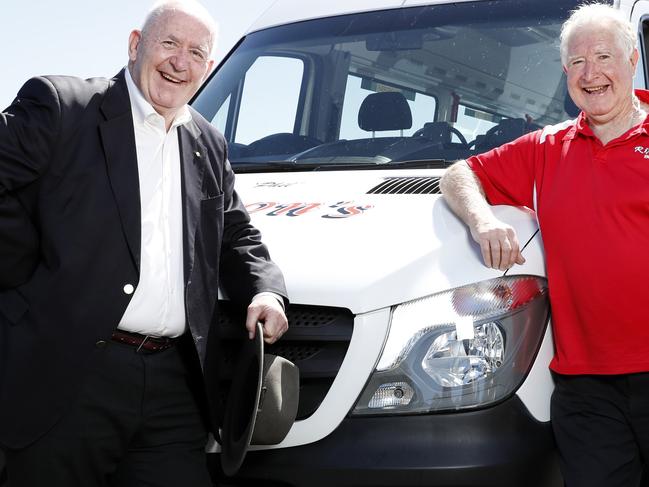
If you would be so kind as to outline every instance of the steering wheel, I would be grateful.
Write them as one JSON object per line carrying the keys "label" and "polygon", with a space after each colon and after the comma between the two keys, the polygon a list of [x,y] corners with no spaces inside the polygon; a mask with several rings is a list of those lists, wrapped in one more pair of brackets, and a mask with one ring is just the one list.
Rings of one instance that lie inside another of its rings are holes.
{"label": "steering wheel", "polygon": [[[485,132],[483,137],[483,141],[488,141],[488,140],[496,135],[502,129],[500,125],[495,125]],[[471,146],[474,146],[476,142],[478,139],[477,138],[474,140],[470,142]]]}
{"label": "steering wheel", "polygon": [[[456,135],[462,145],[468,148],[469,144],[463,134],[456,128],[449,125],[449,129],[452,134]],[[419,129],[413,133],[412,137],[424,137],[427,130],[425,127]]]}

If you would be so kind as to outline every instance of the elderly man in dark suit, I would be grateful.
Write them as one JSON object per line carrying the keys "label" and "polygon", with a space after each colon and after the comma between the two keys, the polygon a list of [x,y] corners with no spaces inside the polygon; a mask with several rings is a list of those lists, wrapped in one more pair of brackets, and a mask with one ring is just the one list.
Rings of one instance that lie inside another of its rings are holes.
{"label": "elderly man in dark suit", "polygon": [[207,431],[219,429],[219,415],[212,414],[219,400],[217,360],[219,335],[214,325],[219,284],[231,300],[248,305],[246,328],[253,337],[256,322],[263,322],[264,339],[271,344],[287,330],[284,281],[237,196],[224,138],[187,104],[211,70],[215,28],[208,14],[198,3],[165,0],[150,12],[142,28],[129,35],[129,66],[112,79],[95,78],[43,77],[27,81],[0,120],[0,271],[0,442],[6,450],[9,486],[208,486],[204,453]]}

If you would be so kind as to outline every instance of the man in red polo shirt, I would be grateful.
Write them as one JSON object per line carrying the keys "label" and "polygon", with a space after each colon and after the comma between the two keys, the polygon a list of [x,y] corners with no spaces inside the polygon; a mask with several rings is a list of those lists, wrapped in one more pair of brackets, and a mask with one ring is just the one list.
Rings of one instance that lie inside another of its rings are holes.
{"label": "man in red polo shirt", "polygon": [[582,111],[578,118],[531,133],[484,154],[461,161],[450,168],[442,180],[442,190],[451,208],[467,223],[474,239],[479,243],[486,265],[503,271],[524,261],[514,229],[495,218],[488,204],[525,206],[536,210],[545,247],[556,350],[551,366],[557,384],[552,400],[552,419],[567,487],[637,487],[649,460],[649,331],[645,292],[649,266],[649,122],[642,103],[649,103],[649,92],[632,90],[638,55],[635,30],[620,12],[606,5],[594,4],[579,7],[564,24],[561,36],[561,57],[571,98]]}

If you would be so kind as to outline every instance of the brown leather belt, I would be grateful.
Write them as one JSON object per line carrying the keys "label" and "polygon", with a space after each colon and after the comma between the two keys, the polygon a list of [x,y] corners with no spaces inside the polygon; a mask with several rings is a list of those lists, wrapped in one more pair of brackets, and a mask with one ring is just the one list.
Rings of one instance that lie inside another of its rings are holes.
{"label": "brown leather belt", "polygon": [[176,338],[149,336],[121,330],[115,330],[112,334],[111,339],[114,341],[136,347],[136,352],[143,350],[151,352],[157,352],[165,350],[171,347],[175,344]]}

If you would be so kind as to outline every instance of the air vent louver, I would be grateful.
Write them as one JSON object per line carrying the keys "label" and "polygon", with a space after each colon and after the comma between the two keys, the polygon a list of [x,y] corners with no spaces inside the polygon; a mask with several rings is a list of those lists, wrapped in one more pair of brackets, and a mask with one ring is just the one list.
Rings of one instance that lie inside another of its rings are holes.
{"label": "air vent louver", "polygon": [[440,194],[439,181],[440,177],[426,177],[388,177],[381,183],[368,191],[367,194]]}

